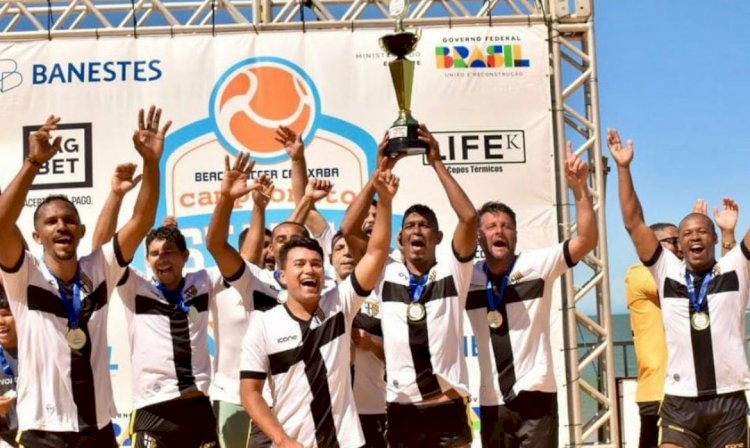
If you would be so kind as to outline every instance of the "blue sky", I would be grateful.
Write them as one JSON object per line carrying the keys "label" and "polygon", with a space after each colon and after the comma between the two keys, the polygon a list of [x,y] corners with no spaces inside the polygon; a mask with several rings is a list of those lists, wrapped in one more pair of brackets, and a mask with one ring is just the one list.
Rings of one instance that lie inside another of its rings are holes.
{"label": "blue sky", "polygon": [[[623,137],[635,140],[635,157],[632,167],[635,185],[642,203],[647,224],[658,221],[677,222],[690,211],[696,198],[705,198],[711,207],[719,205],[723,196],[731,196],[739,202],[740,218],[736,233],[738,241],[744,235],[750,222],[750,193],[746,163],[750,160],[750,41],[747,37],[746,21],[750,14],[750,1],[705,1],[601,0],[596,3],[595,19],[599,81],[601,124],[605,128],[617,127]],[[636,261],[635,250],[622,224],[617,193],[617,178],[614,160],[609,160],[612,171],[608,177],[607,214],[611,292],[613,312],[626,312],[623,279],[628,266]]]}

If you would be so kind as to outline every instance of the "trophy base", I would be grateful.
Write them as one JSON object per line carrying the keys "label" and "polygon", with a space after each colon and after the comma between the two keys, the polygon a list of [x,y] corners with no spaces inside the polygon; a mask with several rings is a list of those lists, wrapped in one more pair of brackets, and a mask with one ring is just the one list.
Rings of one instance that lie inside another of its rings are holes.
{"label": "trophy base", "polygon": [[418,139],[418,132],[419,126],[416,124],[408,124],[406,125],[398,125],[391,127],[388,131],[389,140],[388,145],[385,151],[387,157],[394,158],[401,154],[410,155],[416,155],[425,154],[429,148],[429,144]]}

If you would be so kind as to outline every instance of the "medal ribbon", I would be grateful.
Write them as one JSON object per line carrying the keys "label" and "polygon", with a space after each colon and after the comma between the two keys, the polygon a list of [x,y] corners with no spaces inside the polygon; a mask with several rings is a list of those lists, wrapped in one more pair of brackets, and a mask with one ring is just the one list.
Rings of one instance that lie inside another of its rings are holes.
{"label": "medal ribbon", "polygon": [[409,290],[411,297],[411,302],[414,303],[418,302],[425,290],[428,279],[429,272],[421,276],[419,276],[409,273]]}
{"label": "medal ribbon", "polygon": [[168,289],[164,284],[160,282],[156,282],[155,286],[160,290],[165,298],[169,303],[174,305],[178,307],[182,312],[187,313],[189,312],[189,308],[185,302],[183,296],[183,290],[185,285],[185,281],[183,277],[177,289],[172,290]]}
{"label": "medal ribbon", "polygon": [[706,302],[708,285],[713,277],[713,271],[709,271],[703,278],[699,294],[696,297],[696,293],[694,283],[694,278],[691,273],[686,271],[685,276],[688,293],[695,312],[700,312],[703,304]]}
{"label": "medal ribbon", "polygon": [[80,327],[80,316],[82,304],[81,297],[80,267],[78,268],[73,281],[73,290],[72,297],[68,296],[64,283],[60,279],[53,275],[57,283],[61,300],[68,316],[69,327],[73,329]]}
{"label": "medal ribbon", "polygon": [[10,377],[14,377],[14,373],[12,369],[5,356],[4,351],[1,347],[0,349],[0,364],[5,374]]}
{"label": "medal ribbon", "polygon": [[515,257],[508,270],[502,276],[498,293],[495,294],[496,289],[492,281],[491,274],[487,266],[486,261],[483,265],[483,270],[486,276],[487,281],[486,286],[485,293],[487,301],[488,311],[496,311],[501,307],[504,300],[504,296],[509,280],[510,275],[513,270],[517,257]]}

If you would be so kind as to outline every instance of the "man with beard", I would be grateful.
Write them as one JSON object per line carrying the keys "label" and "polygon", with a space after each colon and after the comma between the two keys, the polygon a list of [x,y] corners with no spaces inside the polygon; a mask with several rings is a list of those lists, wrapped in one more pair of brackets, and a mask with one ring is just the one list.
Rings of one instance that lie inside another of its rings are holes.
{"label": "man with beard", "polygon": [[515,212],[504,203],[487,202],[479,210],[479,243],[486,258],[475,263],[466,309],[477,341],[481,379],[479,400],[481,412],[481,435],[483,448],[558,447],[558,423],[557,398],[550,342],[550,322],[553,284],[556,278],[572,267],[596,246],[598,236],[595,216],[587,183],[589,171],[587,164],[574,154],[568,142],[565,174],[575,197],[577,236],[548,248],[516,252],[517,226]]}
{"label": "man with beard", "polygon": [[632,140],[623,145],[617,130],[609,130],[607,140],[610,151],[618,166],[618,190],[623,220],[641,261],[648,268],[657,283],[666,339],[668,360],[663,400],[659,411],[660,443],[663,448],[680,447],[725,446],[746,447],[748,434],[747,419],[748,407],[744,392],[750,385],[750,374],[744,354],[745,314],[750,283],[750,230],[739,245],[730,250],[719,261],[715,259],[714,247],[719,239],[709,217],[700,213],[689,213],[678,225],[679,246],[684,256],[684,261],[662,247],[654,233],[645,223],[642,208],[634,188],[630,167],[634,154]]}
{"label": "man with beard", "polygon": [[411,206],[405,211],[398,239],[404,262],[392,260],[387,265],[376,294],[380,296],[387,376],[387,439],[391,447],[463,447],[471,444],[471,432],[467,419],[465,399],[469,396],[468,373],[463,352],[463,315],[476,247],[476,209],[442,162],[438,143],[423,124],[419,131],[419,138],[429,145],[426,159],[434,170],[458,219],[458,223],[452,237],[450,250],[438,257],[435,251],[443,236],[434,212],[427,206],[419,204]]}
{"label": "man with beard", "polygon": [[[284,245],[280,254],[282,278],[288,289],[288,299],[285,304],[263,313],[253,314],[244,342],[241,371],[243,404],[253,419],[277,446],[361,447],[364,442],[357,419],[350,386],[349,356],[352,321],[364,300],[376,284],[388,254],[390,235],[391,203],[399,182],[387,171],[380,171],[376,185],[380,199],[378,217],[367,251],[350,276],[335,288],[324,290],[323,252],[318,243],[310,238],[294,238]],[[260,394],[267,377],[275,400],[273,414]]]}
{"label": "man with beard", "polygon": [[[31,137],[28,154],[20,171],[0,198],[0,233],[5,237],[0,249],[0,265],[9,302],[17,323],[19,338],[19,380],[18,389],[19,443],[24,446],[43,447],[117,447],[111,419],[115,414],[110,378],[106,333],[109,298],[141,241],[153,224],[159,193],[159,163],[163,152],[164,138],[170,123],[159,129],[161,110],[152,106],[145,121],[143,109],[139,113],[138,128],[133,137],[134,144],[144,163],[143,183],[131,218],[107,245],[79,259],[76,250],[85,230],[75,206],[65,196],[48,196],[34,212],[34,240],[44,248],[41,259],[24,250],[23,239],[15,226],[30,188],[39,170],[60,151],[61,136],[49,141],[60,119],[53,116]],[[35,372],[25,378],[23,372]]]}

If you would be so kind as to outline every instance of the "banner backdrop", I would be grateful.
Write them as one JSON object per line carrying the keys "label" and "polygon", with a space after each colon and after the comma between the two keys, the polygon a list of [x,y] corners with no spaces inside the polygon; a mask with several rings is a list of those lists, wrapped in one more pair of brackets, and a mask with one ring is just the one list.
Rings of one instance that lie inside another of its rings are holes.
{"label": "banner backdrop", "polygon": [[[204,245],[206,228],[219,191],[225,156],[249,150],[257,161],[253,175],[267,173],[277,186],[268,210],[268,225],[285,220],[293,207],[290,191],[290,164],[284,150],[273,138],[277,125],[285,124],[303,134],[310,176],[332,179],[335,189],[318,207],[332,223],[339,223],[347,207],[375,167],[377,143],[398,114],[387,62],[391,58],[379,48],[378,40],[385,30],[359,30],[165,37],[56,40],[0,44],[1,158],[0,181],[5,188],[23,162],[26,138],[51,114],[62,116],[63,150],[40,171],[18,223],[32,247],[32,214],[39,201],[51,193],[66,193],[77,205],[91,233],[109,190],[110,177],[117,163],[140,161],[131,141],[139,108],[155,104],[163,108],[163,119],[173,120],[162,164],[162,194],[156,222],[175,214],[191,248],[190,270],[215,265]],[[488,200],[502,200],[518,213],[519,249],[548,246],[557,242],[555,182],[547,37],[545,26],[425,28],[416,51],[409,57],[417,62],[412,103],[413,114],[430,128],[440,143],[443,160],[477,206]],[[411,203],[422,202],[435,209],[448,242],[457,220],[435,174],[422,157],[416,156],[400,161],[395,172],[403,179],[395,204],[394,222],[400,226],[400,215]],[[110,339],[114,388],[122,418],[130,409],[129,346],[119,298],[112,299]],[[561,428],[567,423],[558,293],[553,306],[553,338],[560,391]],[[251,200],[239,200],[232,217],[231,243],[249,222]],[[479,381],[475,345],[467,320],[467,334],[464,344],[475,390]],[[130,216],[136,194],[131,193],[122,207],[120,225]],[[142,249],[132,264],[139,269],[146,270]],[[88,252],[90,238],[83,241],[80,254]]]}

